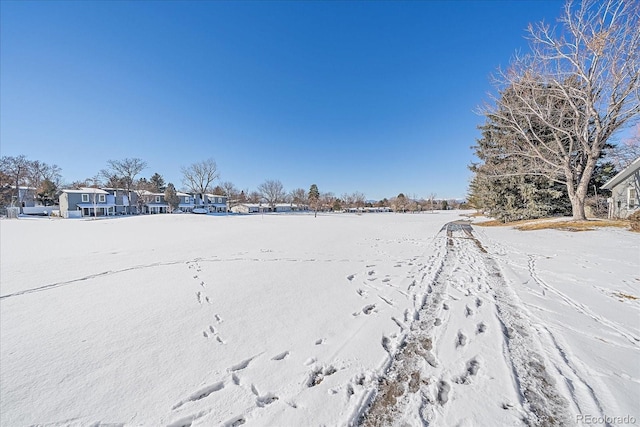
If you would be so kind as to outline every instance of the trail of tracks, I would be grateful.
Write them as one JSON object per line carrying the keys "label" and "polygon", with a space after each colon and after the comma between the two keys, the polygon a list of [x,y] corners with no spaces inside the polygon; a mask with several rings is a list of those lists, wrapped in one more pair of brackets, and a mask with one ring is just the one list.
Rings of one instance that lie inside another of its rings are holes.
{"label": "trail of tracks", "polygon": [[554,380],[547,370],[542,348],[520,302],[503,278],[497,265],[473,233],[471,226],[464,222],[451,222],[444,227],[436,238],[447,249],[432,283],[427,285],[427,294],[407,337],[392,358],[389,370],[380,381],[376,392],[356,422],[362,426],[387,426],[416,425],[435,426],[476,424],[481,425],[511,425],[518,424],[542,426],[571,424],[568,402],[557,390]]}

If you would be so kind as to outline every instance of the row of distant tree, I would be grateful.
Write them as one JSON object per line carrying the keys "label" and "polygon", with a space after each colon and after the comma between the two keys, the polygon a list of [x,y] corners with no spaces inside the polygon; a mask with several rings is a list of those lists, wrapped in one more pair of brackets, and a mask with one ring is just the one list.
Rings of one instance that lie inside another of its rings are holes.
{"label": "row of distant tree", "polygon": [[[149,177],[142,176],[148,165],[144,160],[137,158],[129,158],[107,161],[107,166],[91,178],[63,185],[61,170],[56,164],[52,165],[20,155],[15,157],[7,156],[0,158],[0,203],[4,206],[20,206],[25,193],[17,191],[17,187],[26,187],[35,188],[35,198],[44,205],[56,204],[61,188],[101,187],[122,189],[129,193],[137,193],[136,201],[142,205],[151,201],[155,194],[164,193],[166,202],[176,208],[179,202],[178,191],[173,183],[166,183],[162,175],[156,172]],[[379,207],[388,207],[400,212],[411,212],[441,209],[453,209],[461,206],[457,200],[436,200],[436,194],[432,194],[427,198],[408,197],[401,193],[397,196],[375,202],[367,201],[365,195],[360,192],[347,193],[337,196],[331,192],[321,192],[316,184],[312,184],[309,189],[299,188],[287,191],[279,180],[266,180],[254,190],[239,189],[231,181],[221,181],[217,163],[212,159],[207,159],[181,168],[182,180],[182,191],[197,194],[214,194],[226,196],[231,207],[244,203],[262,203],[273,206],[279,203],[289,203],[308,206],[315,211],[335,211],[352,208]]]}
{"label": "row of distant tree", "polygon": [[585,207],[590,196],[596,196],[601,185],[640,154],[639,128],[630,140],[614,145],[614,135],[638,122],[640,110],[640,2],[621,0],[584,0],[579,2],[569,0],[556,26],[543,22],[528,27],[529,54],[516,55],[507,68],[498,70],[494,78],[496,92],[480,110],[486,120],[481,129],[482,135],[473,148],[479,161],[469,166],[474,175],[470,186],[469,201],[476,207],[506,221],[517,219],[541,217],[556,213],[571,214],[575,220],[586,219]]}

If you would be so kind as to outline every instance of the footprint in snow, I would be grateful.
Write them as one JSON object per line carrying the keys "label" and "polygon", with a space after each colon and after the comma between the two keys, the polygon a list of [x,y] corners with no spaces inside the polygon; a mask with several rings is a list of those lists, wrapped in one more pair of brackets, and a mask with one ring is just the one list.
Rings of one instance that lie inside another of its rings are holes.
{"label": "footprint in snow", "polygon": [[246,359],[228,368],[228,371],[233,372],[239,371],[244,369],[248,367],[251,362],[255,357],[251,357],[253,358]]}
{"label": "footprint in snow", "polygon": [[459,331],[456,340],[456,347],[461,347],[466,345],[467,343],[467,336],[461,331]]}
{"label": "footprint in snow", "polygon": [[316,386],[322,382],[326,376],[330,376],[337,372],[337,369],[331,365],[328,366],[315,368],[309,375],[307,382],[307,387],[310,388]]}
{"label": "footprint in snow", "polygon": [[362,313],[363,313],[366,315],[367,315],[371,314],[372,310],[373,312],[376,306],[375,304],[371,304],[364,307],[363,306]]}
{"label": "footprint in snow", "polygon": [[285,351],[273,357],[271,360],[278,361],[286,359],[289,355],[290,353],[289,351]]}
{"label": "footprint in snow", "polygon": [[465,307],[465,317],[469,317],[474,315],[474,310],[467,305]]}
{"label": "footprint in snow", "polygon": [[217,382],[217,383],[207,386],[193,393],[185,399],[179,402],[172,407],[172,411],[176,409],[187,403],[192,402],[198,401],[205,398],[213,393],[223,389],[224,387],[224,382]]}
{"label": "footprint in snow", "polygon": [[437,398],[439,403],[442,405],[446,404],[448,401],[448,397],[450,389],[451,388],[448,382],[441,380],[438,384],[438,394]]}
{"label": "footprint in snow", "polygon": [[467,365],[467,373],[472,376],[475,376],[479,370],[480,364],[478,360],[474,358],[469,361]]}
{"label": "footprint in snow", "polygon": [[237,416],[221,425],[224,427],[237,427],[246,423],[246,419],[242,416]]}

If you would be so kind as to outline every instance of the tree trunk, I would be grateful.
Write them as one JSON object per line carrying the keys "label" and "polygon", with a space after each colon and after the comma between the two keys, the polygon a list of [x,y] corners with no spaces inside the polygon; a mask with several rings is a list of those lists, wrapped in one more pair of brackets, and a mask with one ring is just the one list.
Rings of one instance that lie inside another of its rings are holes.
{"label": "tree trunk", "polygon": [[573,220],[577,221],[582,220],[586,220],[585,205],[585,199],[584,195],[580,197],[577,193],[570,198],[572,209],[572,216]]}
{"label": "tree trunk", "polygon": [[[581,176],[576,187],[572,180],[569,180],[569,176],[567,176],[567,188],[572,207],[572,214],[573,220],[586,220],[585,204],[589,182],[596,165],[598,156],[589,156],[588,158]],[[570,175],[567,172],[566,175]]]}

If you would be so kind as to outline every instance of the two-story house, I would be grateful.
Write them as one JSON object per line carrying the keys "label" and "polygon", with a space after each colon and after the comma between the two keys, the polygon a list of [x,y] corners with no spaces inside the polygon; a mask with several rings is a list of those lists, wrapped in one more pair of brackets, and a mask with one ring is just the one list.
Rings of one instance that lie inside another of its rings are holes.
{"label": "two-story house", "polygon": [[59,197],[60,215],[65,218],[81,217],[86,216],[98,216],[115,215],[116,211],[116,203],[112,200],[108,200],[109,193],[104,190],[96,188],[82,188],[78,189],[64,189]]}
{"label": "two-story house", "polygon": [[227,196],[215,194],[206,194],[208,205],[209,212],[227,212]]}
{"label": "two-story house", "polygon": [[108,192],[107,202],[115,204],[115,213],[120,215],[127,214],[133,214],[138,213],[137,206],[137,194],[134,192],[129,192],[125,189],[119,188],[102,188],[103,190]]}

